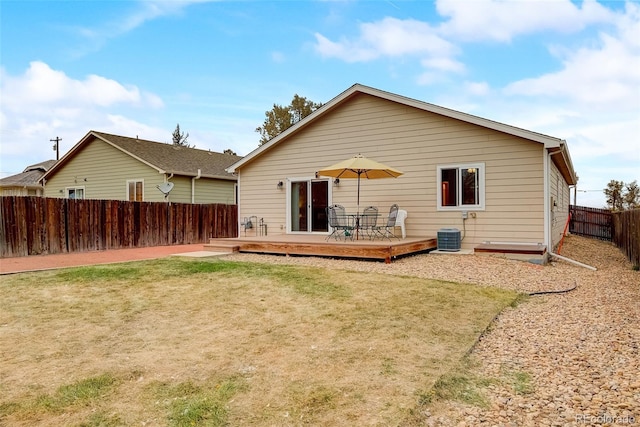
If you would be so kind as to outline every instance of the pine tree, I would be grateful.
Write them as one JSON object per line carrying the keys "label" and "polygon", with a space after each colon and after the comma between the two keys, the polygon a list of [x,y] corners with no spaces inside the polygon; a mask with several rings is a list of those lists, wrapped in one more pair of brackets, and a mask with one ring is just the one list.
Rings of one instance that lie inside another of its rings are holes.
{"label": "pine tree", "polygon": [[172,135],[173,145],[178,146],[180,146],[188,148],[193,148],[196,146],[189,145],[188,141],[187,140],[189,136],[189,134],[180,131],[180,127],[178,123]]}

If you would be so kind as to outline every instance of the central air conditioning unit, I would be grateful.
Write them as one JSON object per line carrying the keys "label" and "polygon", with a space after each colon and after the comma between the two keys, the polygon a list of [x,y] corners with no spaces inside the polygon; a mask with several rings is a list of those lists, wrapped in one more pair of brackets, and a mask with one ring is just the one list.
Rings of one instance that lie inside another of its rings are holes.
{"label": "central air conditioning unit", "polygon": [[443,228],[437,231],[437,250],[442,251],[460,251],[461,247],[461,234],[459,229],[453,228]]}

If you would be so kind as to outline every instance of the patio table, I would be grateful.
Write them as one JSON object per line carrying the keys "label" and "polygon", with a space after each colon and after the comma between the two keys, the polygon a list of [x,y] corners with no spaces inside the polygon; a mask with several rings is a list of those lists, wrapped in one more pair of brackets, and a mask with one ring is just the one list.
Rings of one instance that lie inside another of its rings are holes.
{"label": "patio table", "polygon": [[[345,214],[344,217],[346,221],[345,223],[349,226],[354,230],[355,230],[355,234],[356,240],[360,240],[359,239],[361,228],[361,219],[365,216],[362,212],[358,214]],[[367,216],[374,216],[377,218],[381,216],[381,214],[367,214]],[[353,240],[353,236],[352,237]]]}

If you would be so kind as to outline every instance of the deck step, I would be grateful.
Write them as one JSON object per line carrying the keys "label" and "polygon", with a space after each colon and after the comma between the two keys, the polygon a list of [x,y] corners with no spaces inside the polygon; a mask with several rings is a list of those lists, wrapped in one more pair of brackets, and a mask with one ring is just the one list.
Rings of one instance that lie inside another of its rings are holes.
{"label": "deck step", "polygon": [[204,251],[218,252],[237,253],[240,249],[240,245],[232,243],[218,242],[220,243],[214,243],[204,244],[203,249]]}

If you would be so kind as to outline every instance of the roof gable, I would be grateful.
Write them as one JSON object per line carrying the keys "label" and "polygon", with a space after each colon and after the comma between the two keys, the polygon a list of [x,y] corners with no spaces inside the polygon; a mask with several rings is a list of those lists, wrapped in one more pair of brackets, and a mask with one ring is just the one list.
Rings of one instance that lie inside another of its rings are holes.
{"label": "roof gable", "polygon": [[565,164],[560,169],[567,173],[565,177],[569,183],[575,183],[575,173],[564,140],[472,115],[410,98],[377,89],[359,84],[355,84],[334,98],[314,112],[255,150],[228,168],[228,172],[233,173],[262,155],[264,153],[276,147],[282,142],[330,112],[338,108],[358,94],[364,94],[415,108],[465,122],[512,135],[543,144],[545,148],[555,151],[560,149],[563,153],[562,158]]}
{"label": "roof gable", "polygon": [[149,166],[163,173],[194,177],[199,175],[208,178],[235,180],[234,176],[226,171],[227,167],[242,158],[240,156],[208,151],[199,149],[176,146],[169,144],[94,131],[90,131],[54,166],[43,177],[47,179],[51,176],[86,146],[97,139]]}

